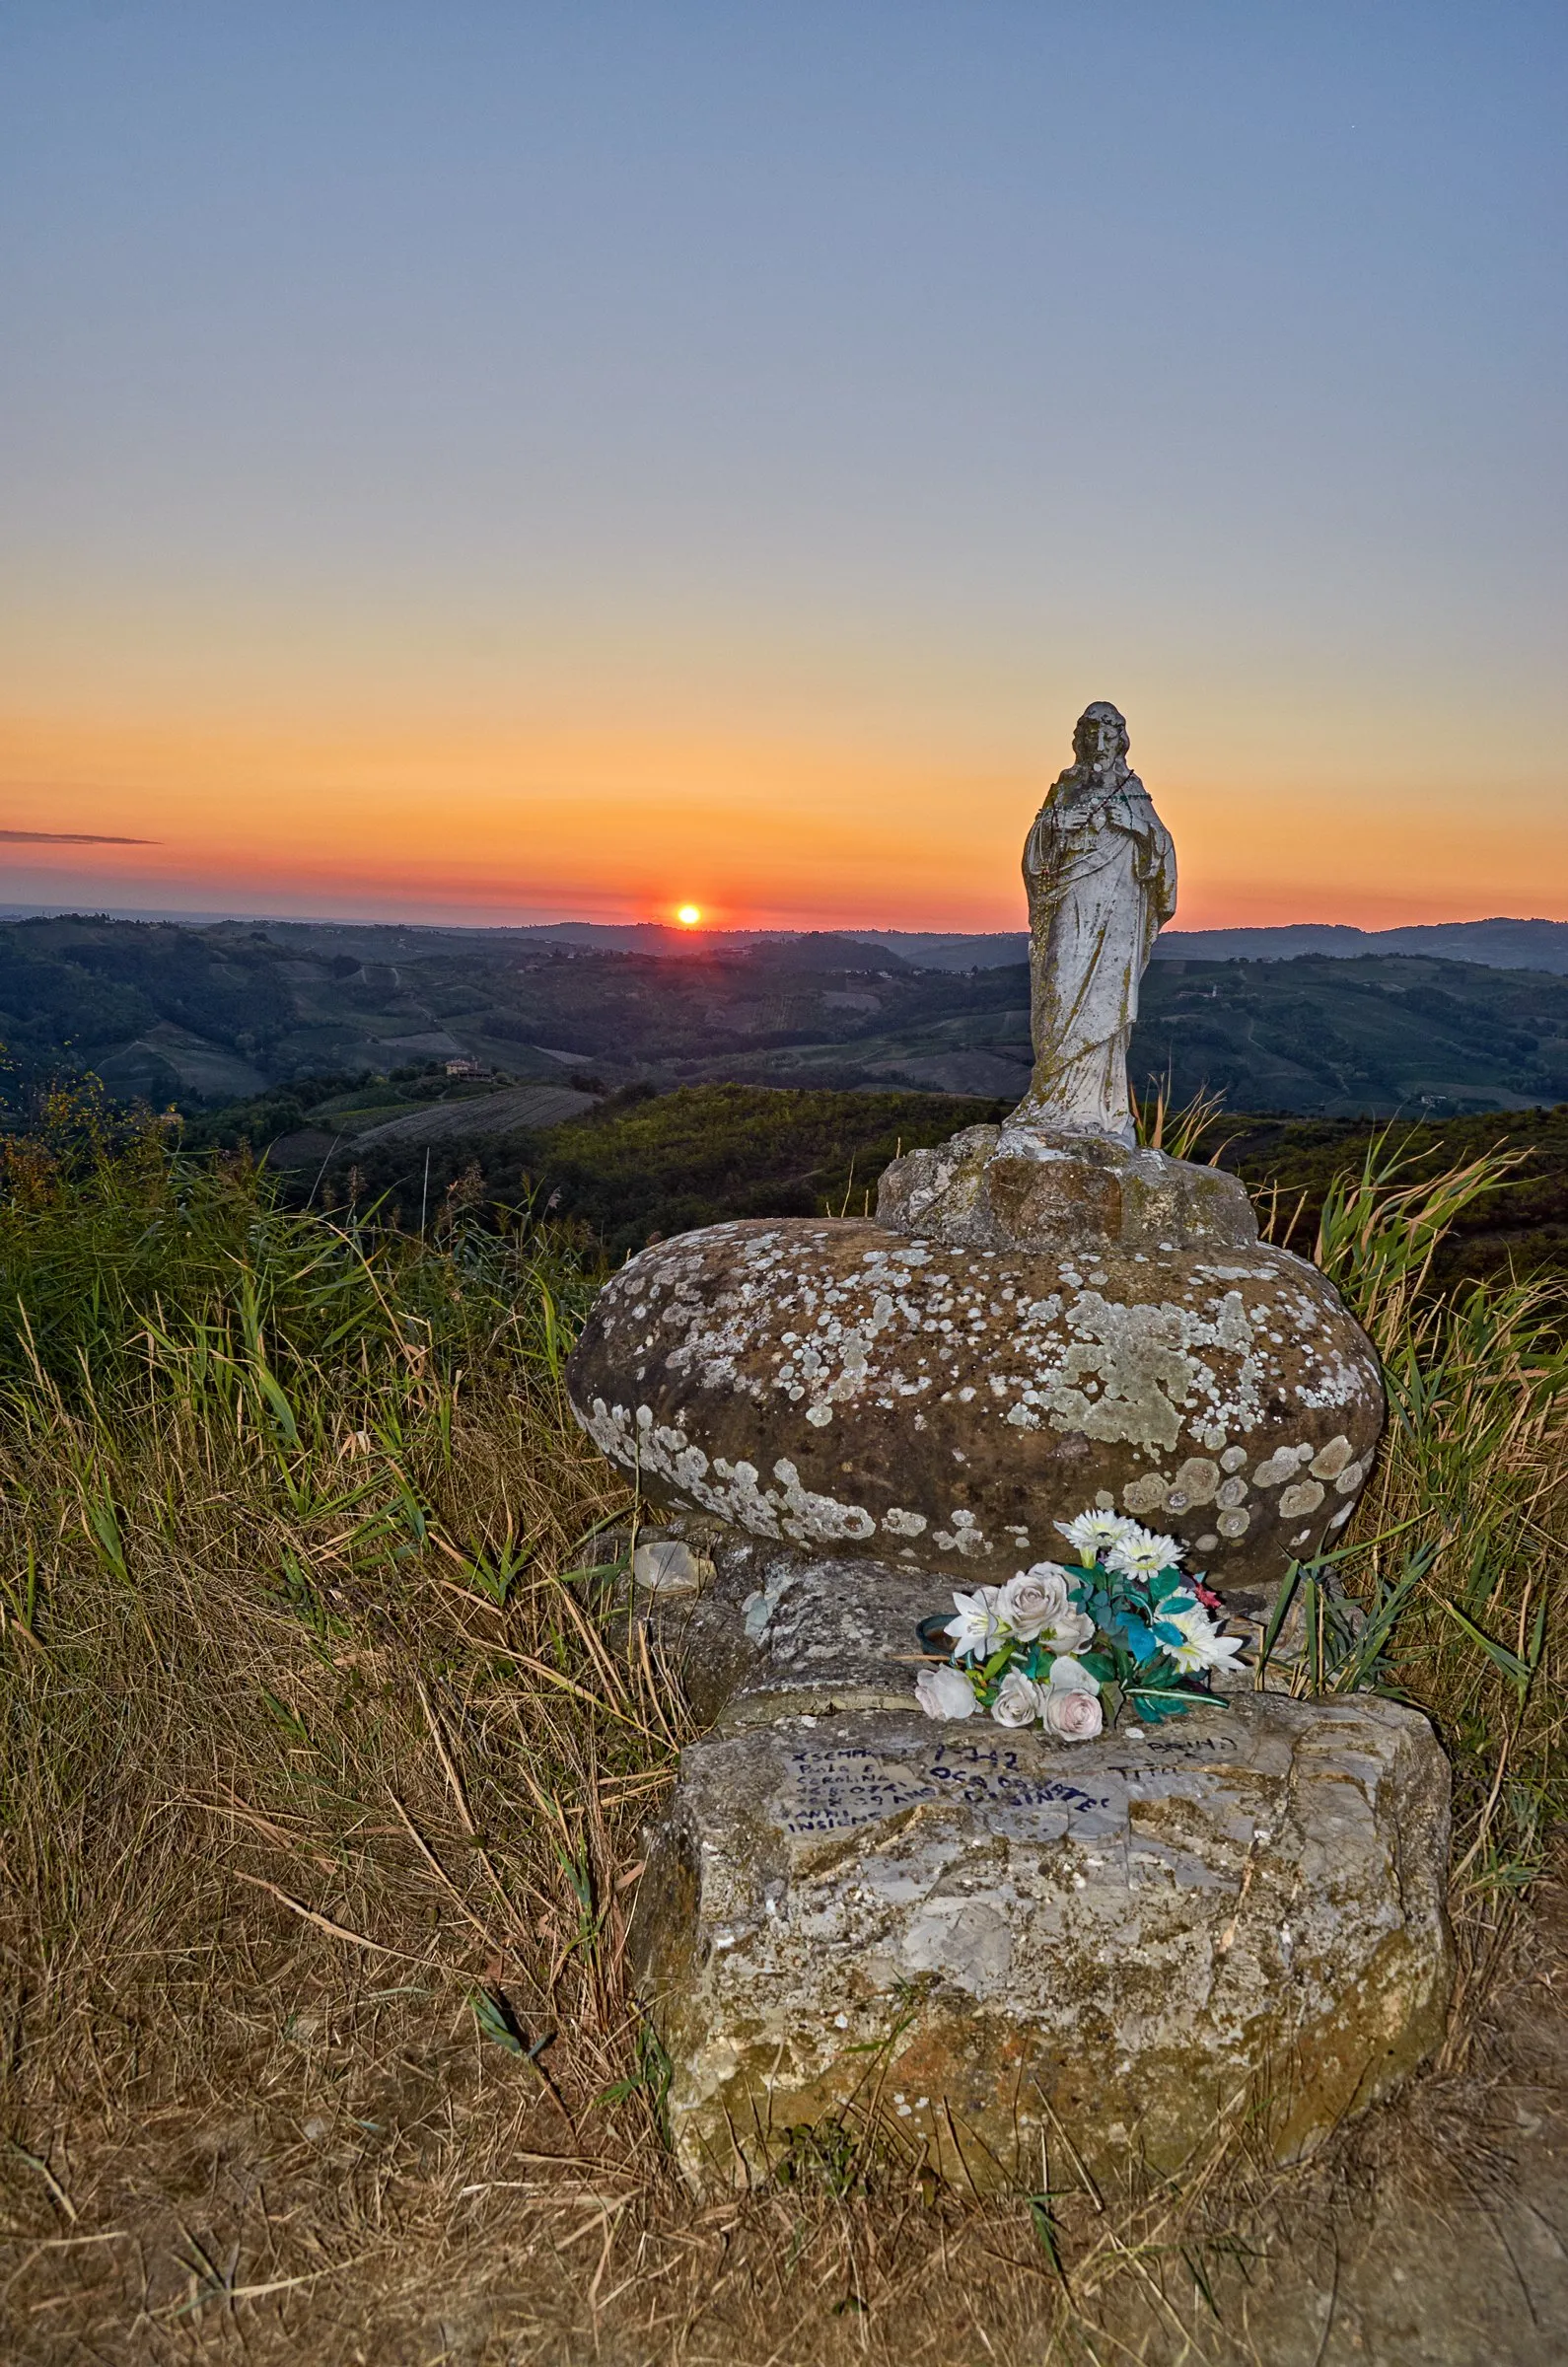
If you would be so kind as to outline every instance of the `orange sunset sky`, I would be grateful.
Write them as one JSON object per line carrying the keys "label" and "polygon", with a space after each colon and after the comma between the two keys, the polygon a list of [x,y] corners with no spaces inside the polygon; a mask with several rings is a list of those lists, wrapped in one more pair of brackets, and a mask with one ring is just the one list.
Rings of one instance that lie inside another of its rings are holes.
{"label": "orange sunset sky", "polygon": [[[1022,925],[1018,858],[1026,825],[1066,748],[1082,685],[1064,686],[1047,729],[951,733],[946,744],[798,723],[765,736],[729,717],[699,735],[660,716],[611,728],[543,720],[479,731],[466,716],[444,728],[423,715],[395,730],[382,714],[299,724],[19,721],[7,726],[12,826],[145,838],[145,845],[9,845],[13,900],[56,901],[80,882],[114,908],[228,909],[499,923],[543,917],[663,918],[690,900],[715,927],[870,925],[992,929]],[[1136,737],[1133,752],[1178,839],[1183,879],[1179,926],[1331,918],[1375,927],[1427,918],[1568,910],[1568,809],[1543,796],[1525,834],[1489,840],[1469,781],[1443,777],[1438,748],[1326,747],[1309,718],[1233,718],[1226,747],[1173,698]]]}
{"label": "orange sunset sky", "polygon": [[[1020,927],[1019,848],[1085,702],[1113,698],[1181,858],[1180,926],[1568,914],[1557,102],[1567,41],[1554,11],[1392,10],[827,8],[387,12],[346,3],[332,11],[23,8],[8,17],[0,105],[6,418],[0,497],[11,563],[0,599],[0,897],[12,904],[452,920],[664,919],[689,900],[713,926]],[[1114,93],[1110,136],[1083,96]]]}

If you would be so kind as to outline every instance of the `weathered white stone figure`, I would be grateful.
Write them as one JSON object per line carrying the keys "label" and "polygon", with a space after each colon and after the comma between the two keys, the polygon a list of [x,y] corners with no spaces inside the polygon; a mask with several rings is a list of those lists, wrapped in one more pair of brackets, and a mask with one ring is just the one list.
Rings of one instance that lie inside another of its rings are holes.
{"label": "weathered white stone figure", "polygon": [[1055,781],[1031,830],[1023,859],[1031,921],[1032,1025],[1035,1062],[1029,1093],[1008,1122],[1009,1137],[1032,1131],[1107,1134],[1130,1145],[1134,1140],[1126,1067],[1127,1042],[1137,1012],[1139,984],[1158,934],[1176,908],[1175,847],[1141,780],[1128,768],[1126,721],[1110,703],[1097,700],[1086,709],[1074,731],[1075,762]]}

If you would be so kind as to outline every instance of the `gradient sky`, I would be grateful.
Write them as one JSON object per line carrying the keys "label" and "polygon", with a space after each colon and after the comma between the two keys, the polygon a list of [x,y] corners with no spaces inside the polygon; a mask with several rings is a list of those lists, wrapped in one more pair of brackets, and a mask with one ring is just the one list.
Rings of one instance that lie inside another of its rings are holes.
{"label": "gradient sky", "polygon": [[1568,17],[1559,0],[0,0],[0,825],[151,844],[0,843],[5,900],[436,918],[661,917],[688,897],[729,924],[1019,926],[1022,836],[1088,699],[1112,697],[1182,858],[1181,926],[1300,919],[1387,923],[1508,912],[1568,917],[1564,276]]}

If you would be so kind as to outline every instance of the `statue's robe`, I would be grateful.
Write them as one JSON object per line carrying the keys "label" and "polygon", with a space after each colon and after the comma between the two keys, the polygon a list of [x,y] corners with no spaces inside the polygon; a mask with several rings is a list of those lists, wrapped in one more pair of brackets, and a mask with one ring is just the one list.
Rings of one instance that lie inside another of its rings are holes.
{"label": "statue's robe", "polygon": [[1127,1042],[1137,1012],[1139,983],[1159,931],[1176,909],[1176,882],[1175,847],[1142,783],[1121,760],[1104,770],[1075,764],[1053,786],[1030,833],[1023,864],[1031,917],[1032,1027],[1035,1063],[1029,1093],[1012,1122],[1073,1132],[1100,1131],[1133,1141],[1126,1065]]}

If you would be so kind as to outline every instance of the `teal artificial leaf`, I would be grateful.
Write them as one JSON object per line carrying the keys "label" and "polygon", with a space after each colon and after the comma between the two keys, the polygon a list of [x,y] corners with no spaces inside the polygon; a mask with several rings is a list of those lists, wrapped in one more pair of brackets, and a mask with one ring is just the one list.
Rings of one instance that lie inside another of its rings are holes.
{"label": "teal artificial leaf", "polygon": [[1140,1670],[1155,1658],[1159,1648],[1154,1636],[1142,1619],[1129,1611],[1124,1613],[1116,1623],[1126,1640],[1127,1648]]}
{"label": "teal artificial leaf", "polygon": [[1195,1704],[1195,1697],[1169,1690],[1158,1690],[1142,1688],[1127,1688],[1133,1710],[1144,1723],[1157,1723],[1183,1714]]}

